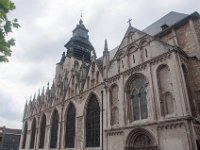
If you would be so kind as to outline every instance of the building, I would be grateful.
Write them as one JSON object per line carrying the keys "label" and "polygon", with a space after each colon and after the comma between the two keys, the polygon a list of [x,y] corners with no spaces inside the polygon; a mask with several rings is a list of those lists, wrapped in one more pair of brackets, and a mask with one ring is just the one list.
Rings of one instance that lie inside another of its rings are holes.
{"label": "building", "polygon": [[0,127],[0,150],[19,150],[20,138],[21,134],[21,130],[19,129],[15,129],[7,128],[4,126],[2,127]]}
{"label": "building", "polygon": [[88,32],[81,19],[73,32],[73,36],[65,45],[67,52],[63,54],[60,61],[56,65],[56,71],[55,78],[52,85],[42,90],[42,92],[26,103],[24,111],[23,124],[23,131],[21,136],[20,149],[52,149],[81,150],[171,150],[200,150],[200,15],[196,12],[189,15],[175,12],[171,12],[142,31],[132,27],[130,22],[121,43],[114,49],[109,52],[106,40],[102,57],[97,59],[94,48],[89,40]]}

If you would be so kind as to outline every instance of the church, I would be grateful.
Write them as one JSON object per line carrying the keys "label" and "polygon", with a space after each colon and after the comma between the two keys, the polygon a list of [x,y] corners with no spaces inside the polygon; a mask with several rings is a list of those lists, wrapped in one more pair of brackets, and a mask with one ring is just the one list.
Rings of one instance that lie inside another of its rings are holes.
{"label": "church", "polygon": [[52,84],[47,86],[40,94],[36,95],[25,104],[21,137],[19,150],[43,150],[109,150],[200,150],[200,15],[196,12],[189,14],[185,14],[172,11],[141,31],[133,27],[129,20],[129,25],[121,42],[115,49],[109,51],[107,40],[105,40],[104,50],[102,50],[102,57],[97,58],[94,48],[89,40],[88,30],[81,19],[73,31],[71,39],[64,45],[66,49],[56,67],[55,77]]}

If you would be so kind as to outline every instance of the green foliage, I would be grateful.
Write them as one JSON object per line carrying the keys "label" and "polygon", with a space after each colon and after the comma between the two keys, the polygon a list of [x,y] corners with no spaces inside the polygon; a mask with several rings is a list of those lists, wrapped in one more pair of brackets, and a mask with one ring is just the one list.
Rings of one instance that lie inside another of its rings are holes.
{"label": "green foliage", "polygon": [[13,27],[14,28],[18,28],[21,26],[18,23],[17,19],[11,20],[8,19],[7,16],[8,13],[16,8],[14,4],[14,3],[9,0],[0,0],[0,62],[8,62],[8,58],[7,57],[11,56],[11,51],[12,53],[11,46],[15,46],[15,40],[13,38],[9,39],[8,40],[8,36],[7,38],[8,33],[12,32]]}

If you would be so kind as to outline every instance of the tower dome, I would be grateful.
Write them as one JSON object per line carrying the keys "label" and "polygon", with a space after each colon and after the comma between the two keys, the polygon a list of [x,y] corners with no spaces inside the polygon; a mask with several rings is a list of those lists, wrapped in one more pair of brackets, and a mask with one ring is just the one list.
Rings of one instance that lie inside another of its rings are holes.
{"label": "tower dome", "polygon": [[81,18],[79,21],[79,23],[73,31],[73,35],[71,39],[65,45],[65,46],[67,49],[67,57],[73,57],[81,60],[84,56],[84,58],[86,62],[90,62],[91,60],[91,51],[94,49],[92,45],[89,40],[89,37],[88,32],[89,32],[85,27]]}

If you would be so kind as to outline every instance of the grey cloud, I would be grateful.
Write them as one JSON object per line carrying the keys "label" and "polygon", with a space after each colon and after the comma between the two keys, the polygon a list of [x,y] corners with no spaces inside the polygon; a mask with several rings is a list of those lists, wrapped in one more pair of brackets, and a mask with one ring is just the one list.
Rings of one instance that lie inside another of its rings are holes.
{"label": "grey cloud", "polygon": [[3,93],[5,92],[0,91],[0,107],[1,105],[0,114],[1,118],[3,118],[7,120],[14,121],[20,121],[22,118],[22,112],[18,111],[20,110],[13,109],[17,107],[13,102],[11,96],[7,93]]}
{"label": "grey cloud", "polygon": [[[50,68],[55,71],[55,63],[58,62],[61,56],[62,52],[67,50],[62,46],[70,39],[72,31],[78,22],[80,7],[82,1],[77,0],[70,6],[71,1],[60,0],[59,2],[44,0],[13,0],[15,3],[17,8],[9,16],[18,18],[21,28],[16,30],[16,46],[13,50],[13,55],[12,57],[24,67],[29,66],[29,69],[25,68],[23,76],[19,77],[19,87],[27,87],[27,85],[33,86],[42,81],[46,81],[49,76],[53,71],[50,72],[46,71]],[[154,0],[144,1],[146,0],[109,0],[111,1],[103,0],[90,1],[85,0],[83,4],[87,3],[89,7],[85,8],[87,13],[82,15],[84,23],[89,30],[90,40],[97,52],[98,56],[102,56],[104,41],[107,37],[109,49],[111,49],[120,44],[128,26],[127,22],[128,18],[133,18],[132,25],[141,30],[169,12],[172,11],[178,11],[184,13],[191,13],[196,10],[196,11],[200,12],[199,6],[200,2],[199,0],[170,0],[166,1]],[[0,116],[10,121],[17,120],[21,120],[22,116],[22,113],[14,111],[15,104],[13,102],[18,103],[7,93],[2,93],[0,90]],[[13,66],[9,68],[11,73],[13,73]],[[12,94],[12,96],[17,95],[15,90]],[[51,16],[45,16],[52,11]],[[67,4],[61,6],[60,2]],[[59,11],[55,8],[64,9]],[[16,80],[10,79],[12,83]],[[47,22],[43,22],[43,21],[48,18]],[[33,65],[23,65],[29,63]],[[19,109],[23,112],[23,107]],[[89,16],[88,18],[83,16]]]}
{"label": "grey cloud", "polygon": [[28,71],[28,72],[25,73],[24,76],[22,76],[20,80],[27,85],[35,85],[42,81],[43,81],[47,78],[45,73],[43,72],[42,68],[41,68],[34,66],[36,67],[30,67]]}

